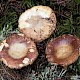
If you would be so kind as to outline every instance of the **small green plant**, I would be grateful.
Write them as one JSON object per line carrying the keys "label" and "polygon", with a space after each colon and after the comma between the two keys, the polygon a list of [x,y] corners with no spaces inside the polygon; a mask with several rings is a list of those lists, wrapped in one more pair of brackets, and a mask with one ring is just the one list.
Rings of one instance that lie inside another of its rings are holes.
{"label": "small green plant", "polygon": [[57,25],[56,33],[58,36],[64,34],[74,34],[75,28],[73,25],[73,22],[71,17],[68,19],[63,21],[63,24],[58,25],[60,24]]}
{"label": "small green plant", "polygon": [[[8,11],[6,11],[4,15],[6,16],[3,16],[0,20],[0,41],[4,39],[8,36],[13,32],[13,29],[17,20],[17,17],[16,12],[13,11],[8,9]],[[15,28],[15,30],[16,30],[16,29]],[[15,32],[15,31],[14,30],[14,32]]]}
{"label": "small green plant", "polygon": [[74,1],[78,4],[80,4],[80,0],[76,0]]}
{"label": "small green plant", "polygon": [[58,70],[58,67],[55,65],[50,65],[50,64],[47,66],[43,69],[42,68],[40,72],[35,72],[37,71],[32,70],[32,73],[29,75],[30,79],[31,80],[53,80],[63,77],[66,71],[66,69]]}

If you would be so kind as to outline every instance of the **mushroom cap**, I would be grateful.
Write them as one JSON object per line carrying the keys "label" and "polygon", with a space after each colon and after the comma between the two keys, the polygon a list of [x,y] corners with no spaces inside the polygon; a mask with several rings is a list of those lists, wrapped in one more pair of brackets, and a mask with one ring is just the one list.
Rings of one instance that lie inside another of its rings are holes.
{"label": "mushroom cap", "polygon": [[67,34],[65,34],[63,35],[51,40],[48,44],[46,48],[46,57],[51,64],[61,65],[61,66],[65,67],[69,65],[70,64],[74,63],[77,59],[79,55],[79,39],[75,36]]}
{"label": "mushroom cap", "polygon": [[32,8],[27,10],[23,13],[21,15],[19,18],[18,24],[20,24],[18,26],[20,31],[28,37],[33,39],[34,41],[39,42],[43,41],[44,40],[50,36],[52,34],[56,27],[56,17],[54,12],[50,7],[46,6],[34,6],[36,7],[32,7]]}
{"label": "mushroom cap", "polygon": [[0,54],[1,62],[2,60],[4,64],[10,68],[20,69],[21,68],[28,65],[32,64],[35,60],[37,58],[38,54],[35,43],[30,39],[26,37],[22,34],[13,34],[7,38],[0,43]]}

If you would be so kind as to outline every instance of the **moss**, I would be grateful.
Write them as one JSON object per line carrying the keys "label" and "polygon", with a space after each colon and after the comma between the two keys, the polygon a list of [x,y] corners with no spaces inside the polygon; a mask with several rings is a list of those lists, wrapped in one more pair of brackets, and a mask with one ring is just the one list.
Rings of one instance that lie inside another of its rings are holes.
{"label": "moss", "polygon": [[[61,1],[57,0],[17,0],[19,1],[13,0],[14,1],[9,0],[5,1],[1,0],[0,6],[1,4],[0,17],[1,15],[0,22],[0,41],[1,41],[11,34],[14,33],[19,33],[17,26],[18,26],[18,18],[22,12],[23,12],[27,9],[37,5],[44,5],[49,6],[53,9],[56,14],[57,18],[57,27],[54,33],[55,34],[52,34],[49,38],[42,42],[37,44],[38,52],[39,50],[39,55],[37,59],[32,66],[28,66],[27,68],[25,67],[20,70],[12,70],[7,68],[4,64],[0,63],[0,77],[1,75],[0,79],[3,80],[21,80],[19,79],[24,80],[55,80],[60,74],[60,78],[64,79],[69,80],[69,77],[70,79],[72,75],[80,75],[80,58],[74,63],[70,65],[67,69],[67,70],[66,74],[64,70],[62,72],[62,67],[58,66],[54,68],[54,64],[53,66],[48,63],[45,57],[45,48],[47,43],[51,38],[58,37],[58,36],[66,33],[66,34],[70,34],[77,35],[80,39],[80,1],[78,0],[59,0]],[[5,74],[6,74],[8,75],[5,76]],[[12,72],[9,72],[10,71]],[[4,71],[4,74],[3,73]],[[17,76],[14,76],[15,75]],[[16,78],[17,77],[19,78]]]}

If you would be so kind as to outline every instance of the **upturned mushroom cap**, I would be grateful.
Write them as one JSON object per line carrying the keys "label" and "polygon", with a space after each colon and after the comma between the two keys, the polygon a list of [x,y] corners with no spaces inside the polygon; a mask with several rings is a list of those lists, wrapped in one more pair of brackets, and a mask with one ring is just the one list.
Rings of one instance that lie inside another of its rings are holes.
{"label": "upturned mushroom cap", "polygon": [[50,36],[52,34],[56,27],[56,17],[54,12],[50,7],[46,6],[34,6],[36,7],[31,7],[33,8],[26,10],[24,13],[23,12],[19,18],[18,24],[20,24],[18,26],[20,31],[26,35],[26,36],[31,38],[37,42],[40,42],[44,40]]}
{"label": "upturned mushroom cap", "polygon": [[75,36],[67,34],[65,34],[63,35],[51,40],[48,44],[46,48],[46,57],[51,64],[55,64],[60,65],[64,67],[68,66],[70,64],[74,63],[77,59],[79,55],[79,39]]}
{"label": "upturned mushroom cap", "polygon": [[3,60],[3,63],[7,66],[11,68],[19,69],[25,66],[32,64],[35,60],[37,58],[38,54],[35,43],[30,39],[26,37],[22,34],[12,34],[12,35],[3,41],[2,42],[1,44],[0,42],[0,57],[2,62]]}

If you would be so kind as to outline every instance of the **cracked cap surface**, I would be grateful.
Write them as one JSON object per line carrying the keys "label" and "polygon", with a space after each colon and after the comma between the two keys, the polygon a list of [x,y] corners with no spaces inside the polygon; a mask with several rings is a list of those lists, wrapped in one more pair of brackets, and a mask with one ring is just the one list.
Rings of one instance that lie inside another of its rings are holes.
{"label": "cracked cap surface", "polygon": [[50,36],[52,34],[56,27],[56,17],[54,12],[50,7],[46,6],[34,6],[36,7],[32,7],[32,8],[27,10],[23,13],[20,15],[18,23],[19,25],[18,26],[20,31],[26,35],[27,37],[31,38],[37,42],[40,42],[44,40]]}

